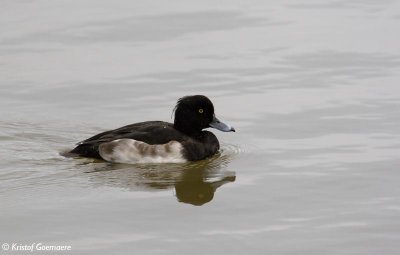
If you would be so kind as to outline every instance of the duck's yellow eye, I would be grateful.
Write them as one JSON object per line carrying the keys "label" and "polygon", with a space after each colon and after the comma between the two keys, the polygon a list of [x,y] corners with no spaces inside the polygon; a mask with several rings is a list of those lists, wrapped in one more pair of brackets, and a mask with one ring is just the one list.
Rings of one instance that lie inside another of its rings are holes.
{"label": "duck's yellow eye", "polygon": [[197,111],[202,114],[203,112],[203,108],[202,110],[201,108]]}

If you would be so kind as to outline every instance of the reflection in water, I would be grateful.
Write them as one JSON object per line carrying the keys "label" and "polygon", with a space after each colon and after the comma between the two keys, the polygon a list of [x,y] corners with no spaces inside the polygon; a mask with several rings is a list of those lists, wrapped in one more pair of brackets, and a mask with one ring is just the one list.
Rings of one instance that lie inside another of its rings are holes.
{"label": "reflection in water", "polygon": [[175,189],[177,198],[180,202],[189,203],[195,205],[202,205],[212,200],[214,196],[216,189],[225,184],[230,182],[234,182],[236,177],[231,171],[228,175],[223,176],[219,176],[218,180],[208,182],[207,179],[209,179],[210,175],[204,166],[200,167],[196,167],[183,172],[183,176],[180,180],[175,183]]}
{"label": "reflection in water", "polygon": [[229,155],[223,155],[219,154],[211,158],[197,162],[184,164],[146,164],[148,165],[138,164],[134,165],[102,163],[100,167],[97,166],[92,170],[88,172],[90,181],[97,185],[103,186],[103,185],[122,188],[132,191],[144,190],[149,191],[164,190],[174,187],[178,201],[195,205],[202,205],[212,200],[216,189],[229,182],[234,182],[236,177],[234,172],[225,170],[231,159]]}

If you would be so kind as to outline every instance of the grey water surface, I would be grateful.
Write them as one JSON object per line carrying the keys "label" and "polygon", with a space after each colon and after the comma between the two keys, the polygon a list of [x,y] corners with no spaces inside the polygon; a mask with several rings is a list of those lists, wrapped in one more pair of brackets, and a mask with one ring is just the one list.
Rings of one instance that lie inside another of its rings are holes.
{"label": "grey water surface", "polygon": [[[400,253],[400,1],[343,0],[255,1],[127,1],[7,0],[1,3],[0,18],[0,244],[30,245],[34,243],[72,246],[72,251],[58,251],[53,254],[337,254],[387,255]],[[214,131],[221,143],[221,152],[214,157],[200,162],[183,164],[123,165],[81,158],[67,158],[60,155],[79,141],[97,133],[139,121],[156,120],[172,121],[171,114],[176,101],[180,96],[206,94],[214,103],[218,117],[235,127],[236,133]],[[0,254],[29,254],[29,251],[2,250]],[[33,254],[50,253],[36,250]]]}

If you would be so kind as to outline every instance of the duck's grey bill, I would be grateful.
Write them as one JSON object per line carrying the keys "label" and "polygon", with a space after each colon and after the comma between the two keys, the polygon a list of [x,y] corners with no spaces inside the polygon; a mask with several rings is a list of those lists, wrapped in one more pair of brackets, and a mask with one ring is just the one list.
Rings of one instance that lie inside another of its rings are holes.
{"label": "duck's grey bill", "polygon": [[217,118],[216,119],[215,114],[212,121],[209,125],[211,127],[219,130],[225,132],[235,132],[235,129],[231,126],[222,122]]}

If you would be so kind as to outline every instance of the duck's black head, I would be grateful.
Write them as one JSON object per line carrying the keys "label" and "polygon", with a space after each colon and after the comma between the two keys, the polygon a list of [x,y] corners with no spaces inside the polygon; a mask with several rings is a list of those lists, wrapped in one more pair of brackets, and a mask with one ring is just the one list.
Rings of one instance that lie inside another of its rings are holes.
{"label": "duck's black head", "polygon": [[175,112],[174,127],[179,130],[187,134],[191,134],[199,132],[203,129],[207,128],[212,127],[225,132],[236,131],[233,127],[222,122],[217,119],[214,112],[214,107],[212,103],[206,96],[200,95],[195,95],[193,96],[186,96],[179,99],[175,108]]}

